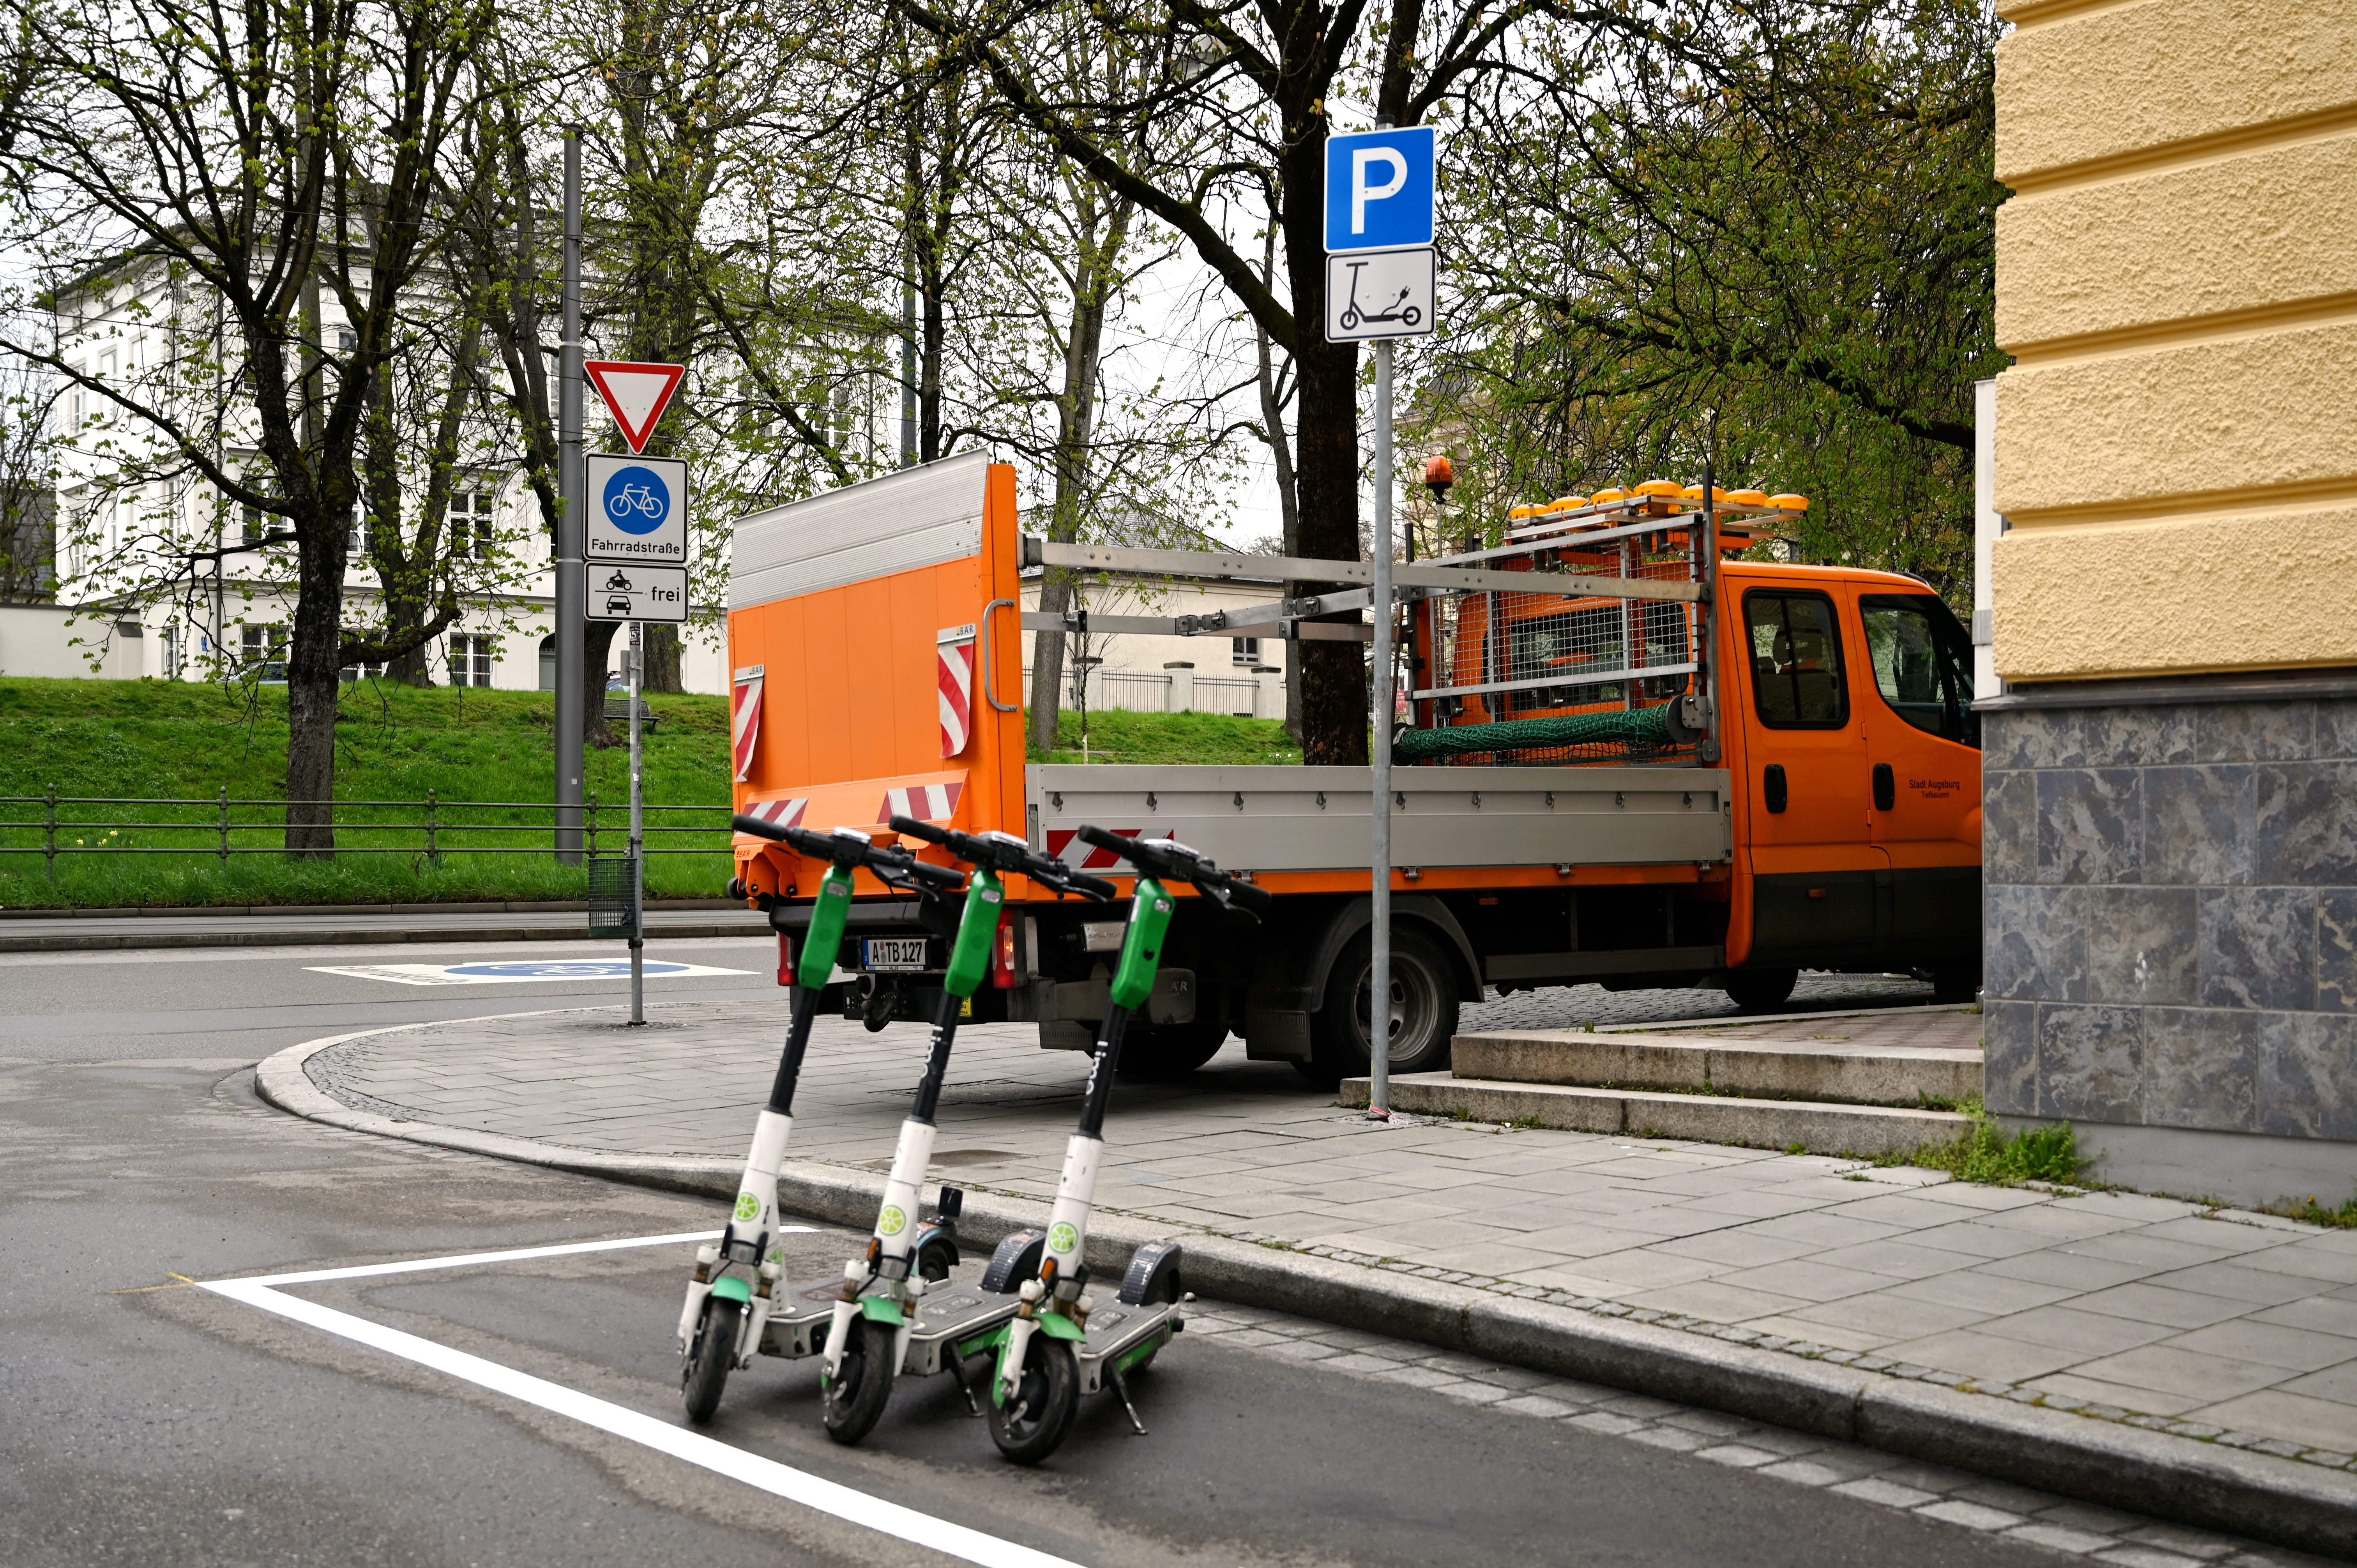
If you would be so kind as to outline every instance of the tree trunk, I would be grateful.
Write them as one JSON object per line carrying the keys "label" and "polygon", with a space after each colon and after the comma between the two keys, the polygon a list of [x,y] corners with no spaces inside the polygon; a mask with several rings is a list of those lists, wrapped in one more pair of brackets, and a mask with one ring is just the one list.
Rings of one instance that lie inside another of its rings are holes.
{"label": "tree trunk", "polygon": [[644,627],[642,689],[649,693],[677,694],[683,692],[683,645],[677,628],[669,624],[651,623]]}
{"label": "tree trunk", "polygon": [[333,859],[335,846],[333,800],[337,711],[339,697],[340,604],[345,560],[342,532],[314,526],[304,531],[298,544],[299,587],[286,665],[289,729],[285,847],[291,857],[301,859]]}
{"label": "tree trunk", "polygon": [[[1315,119],[1316,131],[1293,142],[1281,156],[1286,257],[1297,335],[1294,351],[1297,392],[1295,454],[1300,551],[1311,558],[1356,561],[1361,557],[1358,525],[1357,349],[1324,341],[1323,121]],[[1356,642],[1302,640],[1291,649],[1301,671],[1301,739],[1306,765],[1364,765],[1368,759],[1369,700],[1366,664]],[[1287,596],[1334,591],[1344,584],[1289,581]],[[1354,614],[1323,618],[1356,621]]]}
{"label": "tree trunk", "polygon": [[603,750],[622,743],[606,719],[609,657],[614,639],[622,623],[592,619],[586,622],[583,673],[586,693],[584,729],[585,745]]}

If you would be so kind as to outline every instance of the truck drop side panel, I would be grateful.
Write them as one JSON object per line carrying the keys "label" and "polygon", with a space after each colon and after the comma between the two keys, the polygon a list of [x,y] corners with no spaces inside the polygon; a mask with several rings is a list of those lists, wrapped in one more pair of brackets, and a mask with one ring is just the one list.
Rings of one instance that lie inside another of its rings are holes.
{"label": "truck drop side panel", "polygon": [[[1732,852],[1727,772],[1719,769],[1591,767],[1556,768],[1421,767],[1394,773],[1394,860],[1401,876],[1427,868],[1511,868],[1557,867],[1663,865],[1665,880],[1691,880],[1696,867],[1727,863]],[[1075,841],[1072,831],[1084,822],[1151,838],[1172,837],[1212,854],[1227,868],[1249,872],[1272,891],[1366,892],[1372,800],[1370,769],[1351,767],[1146,767],[1055,765],[1029,768],[1029,794],[1040,847],[1077,865],[1105,871],[1115,858]]]}

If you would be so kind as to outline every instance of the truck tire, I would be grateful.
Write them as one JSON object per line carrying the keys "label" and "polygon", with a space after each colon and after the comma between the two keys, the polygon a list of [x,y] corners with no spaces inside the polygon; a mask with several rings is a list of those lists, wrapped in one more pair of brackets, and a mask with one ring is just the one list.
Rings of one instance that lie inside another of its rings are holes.
{"label": "truck tire", "polygon": [[1216,1056],[1227,1037],[1227,1027],[1217,1023],[1197,1023],[1147,1026],[1131,1025],[1125,1032],[1117,1070],[1121,1078],[1146,1079],[1179,1077],[1197,1069]]}
{"label": "truck tire", "polygon": [[[1402,924],[1392,934],[1390,1071],[1396,1074],[1436,1070],[1447,1066],[1458,1019],[1459,1002],[1456,974],[1436,941],[1418,925]],[[1312,1060],[1305,1075],[1326,1086],[1369,1072],[1371,1065],[1366,997],[1372,975],[1372,930],[1363,929],[1345,944],[1327,977],[1320,1007],[1311,1018]]]}
{"label": "truck tire", "polygon": [[1798,972],[1796,968],[1740,970],[1729,972],[1721,989],[1738,1007],[1747,1011],[1764,1011],[1783,1004],[1790,996],[1797,983]]}

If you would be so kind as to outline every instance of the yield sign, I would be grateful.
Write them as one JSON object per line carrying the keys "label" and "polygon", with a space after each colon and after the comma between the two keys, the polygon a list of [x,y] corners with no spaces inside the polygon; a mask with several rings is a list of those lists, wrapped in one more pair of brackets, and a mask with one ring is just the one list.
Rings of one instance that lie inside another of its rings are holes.
{"label": "yield sign", "polygon": [[589,360],[583,365],[634,454],[641,452],[684,375],[685,366],[662,363]]}

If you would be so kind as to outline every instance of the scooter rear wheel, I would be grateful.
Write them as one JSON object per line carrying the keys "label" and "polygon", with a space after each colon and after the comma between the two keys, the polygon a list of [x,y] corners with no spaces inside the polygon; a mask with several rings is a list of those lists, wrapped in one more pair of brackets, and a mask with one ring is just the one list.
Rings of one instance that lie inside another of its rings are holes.
{"label": "scooter rear wheel", "polygon": [[857,1317],[851,1323],[841,1364],[825,1391],[823,1402],[823,1421],[827,1435],[840,1444],[854,1445],[865,1438],[878,1421],[889,1398],[895,1369],[888,1365],[896,1336],[889,1328]]}
{"label": "scooter rear wheel", "polygon": [[707,1423],[717,1410],[727,1376],[733,1365],[742,1324],[742,1309],[737,1302],[713,1297],[706,1302],[702,1321],[683,1368],[682,1383],[685,1412],[691,1423]]}
{"label": "scooter rear wheel", "polygon": [[1006,1458],[1020,1465],[1036,1465],[1052,1455],[1069,1434],[1078,1408],[1079,1379],[1074,1355],[1069,1342],[1037,1333],[1028,1346],[1025,1364],[1014,1393],[1002,1404],[995,1401],[985,1409],[993,1441]]}

